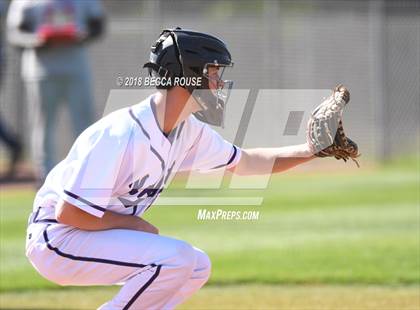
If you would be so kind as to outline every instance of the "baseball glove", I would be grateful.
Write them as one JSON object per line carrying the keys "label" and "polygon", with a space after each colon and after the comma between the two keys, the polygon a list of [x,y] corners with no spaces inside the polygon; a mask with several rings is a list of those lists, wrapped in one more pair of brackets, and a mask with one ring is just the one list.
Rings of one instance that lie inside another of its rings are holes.
{"label": "baseball glove", "polygon": [[356,159],[359,156],[357,144],[349,138],[345,134],[342,122],[342,116],[345,105],[350,101],[350,94],[346,87],[340,84],[334,89],[332,94],[319,105],[312,113],[307,126],[307,141],[313,154],[318,157],[334,157],[338,160],[343,159],[345,162],[349,159],[353,160],[359,168],[359,164]]}

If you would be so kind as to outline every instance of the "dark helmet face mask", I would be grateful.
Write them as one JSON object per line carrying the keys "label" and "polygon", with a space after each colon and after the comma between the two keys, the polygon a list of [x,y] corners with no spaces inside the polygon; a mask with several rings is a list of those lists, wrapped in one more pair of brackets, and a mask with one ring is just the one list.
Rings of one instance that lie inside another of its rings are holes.
{"label": "dark helmet face mask", "polygon": [[231,80],[224,79],[229,70],[233,68],[233,63],[227,65],[223,65],[215,63],[209,63],[204,66],[203,72],[202,85],[193,91],[192,95],[200,107],[201,110],[194,113],[195,117],[204,122],[214,126],[224,127],[225,113],[227,102],[229,98],[231,90],[233,86],[233,81]]}

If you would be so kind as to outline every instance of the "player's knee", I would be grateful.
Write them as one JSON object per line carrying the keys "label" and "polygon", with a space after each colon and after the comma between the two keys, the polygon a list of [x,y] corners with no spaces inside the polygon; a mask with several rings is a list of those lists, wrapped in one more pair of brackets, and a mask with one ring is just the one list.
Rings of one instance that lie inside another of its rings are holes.
{"label": "player's knee", "polygon": [[196,276],[201,278],[203,282],[203,284],[207,282],[210,277],[211,273],[211,261],[208,255],[203,251],[199,249],[195,249],[196,251],[196,266],[194,272]]}
{"label": "player's knee", "polygon": [[187,243],[182,241],[180,241],[175,245],[174,252],[174,258],[177,269],[181,270],[186,273],[190,274],[194,268],[196,263],[196,258],[195,251],[193,247]]}

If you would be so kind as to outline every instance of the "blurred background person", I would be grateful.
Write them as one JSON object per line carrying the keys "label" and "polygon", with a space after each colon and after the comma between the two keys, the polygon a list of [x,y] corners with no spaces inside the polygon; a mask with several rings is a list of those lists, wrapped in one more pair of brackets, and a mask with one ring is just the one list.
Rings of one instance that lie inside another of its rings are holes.
{"label": "blurred background person", "polygon": [[[21,144],[17,136],[11,132],[4,122],[4,118],[0,116],[0,138],[2,142],[7,148],[10,155],[8,166],[5,170],[4,174],[0,177],[1,181],[6,181],[13,179],[15,175],[16,171],[16,165],[21,156],[22,150]],[[5,60],[4,62],[3,42],[4,16],[6,16],[7,8],[7,2],[4,0],[0,0],[0,65],[0,92],[1,90],[2,78],[4,70]],[[1,104],[5,104],[2,99]]]}
{"label": "blurred background person", "polygon": [[65,102],[69,109],[73,130],[74,138],[94,121],[94,108],[91,81],[91,75],[86,47],[86,43],[99,36],[103,33],[104,25],[104,12],[100,1],[96,0],[85,1],[79,0],[42,0],[38,1],[24,0],[13,0],[10,5],[7,20],[8,39],[11,44],[22,48],[21,73],[26,87],[31,135],[31,154],[37,178],[41,182],[56,163],[56,148],[54,140],[58,110],[61,103]]}

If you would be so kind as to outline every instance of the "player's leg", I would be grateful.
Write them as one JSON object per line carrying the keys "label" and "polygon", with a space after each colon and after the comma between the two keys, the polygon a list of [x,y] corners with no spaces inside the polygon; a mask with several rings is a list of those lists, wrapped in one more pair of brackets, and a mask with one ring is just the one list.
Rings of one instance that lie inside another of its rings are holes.
{"label": "player's leg", "polygon": [[0,115],[0,139],[7,147],[10,154],[9,166],[8,166],[6,174],[3,176],[8,177],[13,177],[15,172],[17,163],[21,156],[22,151],[22,147],[21,142],[18,136],[10,132],[9,128],[7,128],[6,124]]}
{"label": "player's leg", "polygon": [[91,76],[86,72],[74,76],[70,76],[67,78],[66,89],[66,94],[70,116],[72,121],[73,131],[76,137],[84,130],[93,123],[95,119],[94,112],[94,102],[92,93],[91,80]]}
{"label": "player's leg", "polygon": [[39,168],[39,177],[44,178],[48,172],[52,169],[55,164],[55,152],[54,137],[57,112],[60,99],[60,89],[58,79],[49,78],[37,81],[27,81],[27,89],[29,112],[29,118],[31,125],[32,134],[31,145],[31,153],[35,166]]}
{"label": "player's leg", "polygon": [[196,264],[190,277],[186,283],[176,292],[164,306],[163,309],[173,309],[178,305],[183,303],[202,287],[208,280],[210,276],[211,268],[211,263],[209,258],[207,254],[201,250],[194,247],[195,252],[196,256]]}
{"label": "player's leg", "polygon": [[119,293],[111,300],[100,308],[102,309],[162,309],[169,300],[191,277],[196,261],[196,251],[188,244],[179,240],[152,234],[128,230],[112,230],[93,232],[64,228],[60,225],[51,225],[47,230],[32,234],[38,236],[36,242],[32,242],[27,254],[32,263],[39,272],[49,280],[62,285],[101,285],[124,284]]}

